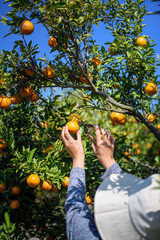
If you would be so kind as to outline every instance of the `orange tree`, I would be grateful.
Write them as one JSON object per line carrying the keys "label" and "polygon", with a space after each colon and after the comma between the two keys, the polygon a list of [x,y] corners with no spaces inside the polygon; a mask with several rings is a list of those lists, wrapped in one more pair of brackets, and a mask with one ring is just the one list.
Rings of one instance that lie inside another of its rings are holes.
{"label": "orange tree", "polygon": [[[115,158],[124,171],[143,177],[159,171],[160,155],[159,148],[160,132],[158,94],[157,94],[159,82],[155,70],[158,65],[154,57],[153,40],[146,36],[141,37],[143,28],[142,24],[146,11],[143,1],[127,1],[123,4],[113,0],[105,1],[96,0],[80,1],[45,1],[37,0],[33,2],[26,0],[22,2],[17,0],[11,1],[7,0],[12,8],[5,18],[0,21],[10,26],[10,33],[18,34],[21,39],[16,41],[12,51],[3,51],[0,55],[0,140],[0,163],[0,192],[2,199],[0,207],[2,213],[0,218],[1,238],[26,239],[30,236],[36,236],[42,239],[48,236],[58,239],[65,239],[65,224],[64,203],[68,184],[63,182],[64,177],[68,177],[72,166],[71,160],[63,147],[60,137],[62,127],[73,118],[73,114],[81,115],[80,128],[86,155],[87,185],[87,194],[93,198],[95,190],[100,182],[99,178],[103,172],[103,170],[92,151],[90,141],[85,135],[86,129],[91,132],[93,126],[84,124],[98,124],[112,132],[116,138]],[[51,47],[52,59],[38,58],[36,54],[40,53],[38,47],[27,41],[27,35],[32,34],[37,25],[32,22],[43,24],[49,34],[46,43]],[[114,42],[106,42],[104,46],[98,46],[94,40],[94,24],[103,23],[112,33],[114,37]],[[54,93],[47,100],[42,95],[42,90],[54,87],[59,87],[69,89],[65,97],[61,98]],[[13,189],[20,189],[19,194],[13,194]],[[158,99],[154,106],[152,101]]]}

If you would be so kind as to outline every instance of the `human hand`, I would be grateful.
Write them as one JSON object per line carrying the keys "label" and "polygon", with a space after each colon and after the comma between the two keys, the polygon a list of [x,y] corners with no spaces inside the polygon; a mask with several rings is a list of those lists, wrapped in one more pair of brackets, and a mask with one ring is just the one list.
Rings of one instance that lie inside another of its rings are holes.
{"label": "human hand", "polygon": [[81,137],[80,131],[78,131],[77,136],[77,140],[76,140],[72,137],[68,131],[68,127],[66,126],[62,128],[61,137],[65,146],[66,151],[67,151],[72,158],[73,160],[73,168],[75,167],[79,167],[84,168],[84,160],[85,158],[83,146],[82,142]]}
{"label": "human hand", "polygon": [[106,169],[107,169],[112,165],[116,162],[115,161],[113,157],[114,152],[115,138],[114,139],[109,131],[106,131],[102,128],[98,126],[95,127],[96,139],[90,134],[87,135],[92,139],[92,148],[96,156],[104,167]]}

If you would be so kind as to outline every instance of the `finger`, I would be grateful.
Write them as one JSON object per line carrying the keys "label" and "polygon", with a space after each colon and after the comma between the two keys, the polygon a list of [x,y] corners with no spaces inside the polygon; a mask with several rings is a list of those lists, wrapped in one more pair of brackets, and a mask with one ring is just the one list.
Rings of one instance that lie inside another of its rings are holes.
{"label": "finger", "polygon": [[77,135],[77,139],[80,143],[82,141],[81,138],[81,134],[79,130],[78,129]]}
{"label": "finger", "polygon": [[113,137],[112,136],[111,143],[112,145],[116,145],[115,144],[116,139]]}
{"label": "finger", "polygon": [[105,133],[107,132],[102,128],[100,128],[100,131],[102,136],[102,140],[105,141],[106,137]]}
{"label": "finger", "polygon": [[64,126],[61,133],[61,137],[63,141],[65,137],[64,136],[64,131],[65,127]]}
{"label": "finger", "polygon": [[68,130],[68,126],[65,126],[64,129],[64,137],[68,140],[72,140],[73,139]]}
{"label": "finger", "polygon": [[96,144],[93,142],[92,141],[92,145],[91,145],[94,152],[95,154],[96,152]]}
{"label": "finger", "polygon": [[101,138],[99,126],[96,125],[95,130],[96,136],[96,140],[97,144],[100,144],[101,140]]}

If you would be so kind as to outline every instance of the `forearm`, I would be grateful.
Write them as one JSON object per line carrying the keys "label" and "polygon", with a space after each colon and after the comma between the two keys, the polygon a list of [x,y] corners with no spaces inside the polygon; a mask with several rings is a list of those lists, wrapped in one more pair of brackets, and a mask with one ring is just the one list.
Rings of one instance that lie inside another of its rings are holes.
{"label": "forearm", "polygon": [[95,225],[93,216],[91,213],[86,201],[85,196],[85,173],[84,169],[80,168],[74,168],[71,170],[70,177],[70,181],[69,183],[67,197],[65,205],[66,217],[67,231],[67,235],[69,240],[74,240],[87,239],[100,240],[99,235]]}

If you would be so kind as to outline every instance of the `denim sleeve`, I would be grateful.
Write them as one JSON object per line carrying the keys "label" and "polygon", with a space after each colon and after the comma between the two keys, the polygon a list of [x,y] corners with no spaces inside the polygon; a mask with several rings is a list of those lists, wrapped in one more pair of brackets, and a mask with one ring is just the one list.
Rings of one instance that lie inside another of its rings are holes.
{"label": "denim sleeve", "polygon": [[104,173],[101,178],[101,181],[105,181],[103,180],[108,177],[108,176],[112,174],[116,174],[123,173],[123,172],[119,165],[117,164],[119,163],[115,163],[109,167]]}
{"label": "denim sleeve", "polygon": [[70,178],[65,206],[66,216],[66,220],[67,234],[68,240],[100,240],[100,237],[95,224],[93,215],[92,215],[85,198],[85,192],[86,188],[85,183],[85,170],[77,167],[72,169],[70,174]]}

